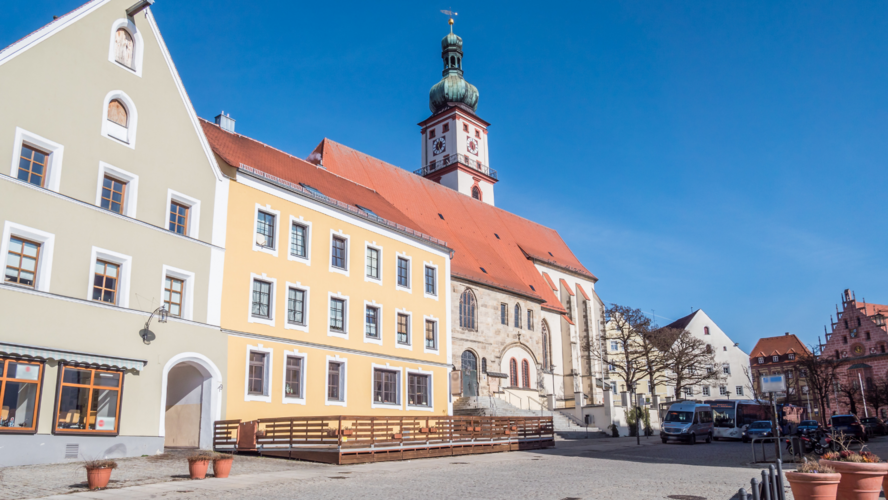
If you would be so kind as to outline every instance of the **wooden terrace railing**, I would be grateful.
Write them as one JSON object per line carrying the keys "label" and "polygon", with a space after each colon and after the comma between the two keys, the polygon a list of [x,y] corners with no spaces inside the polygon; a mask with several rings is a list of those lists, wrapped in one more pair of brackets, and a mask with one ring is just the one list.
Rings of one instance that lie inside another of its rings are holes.
{"label": "wooden terrace railing", "polygon": [[325,417],[292,417],[261,419],[253,421],[228,420],[215,422],[214,437],[214,448],[221,451],[253,451],[265,455],[340,464],[381,461],[546,448],[554,446],[554,429],[551,417],[476,417],[472,416],[440,417],[399,417],[329,416]]}

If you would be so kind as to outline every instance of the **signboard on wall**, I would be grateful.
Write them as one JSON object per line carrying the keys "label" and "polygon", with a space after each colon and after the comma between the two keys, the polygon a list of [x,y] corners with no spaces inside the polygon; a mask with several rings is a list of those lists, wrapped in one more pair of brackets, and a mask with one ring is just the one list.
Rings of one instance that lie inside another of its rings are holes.
{"label": "signboard on wall", "polygon": [[786,387],[784,375],[776,374],[778,375],[763,375],[761,378],[761,392],[765,393],[772,392],[786,392]]}

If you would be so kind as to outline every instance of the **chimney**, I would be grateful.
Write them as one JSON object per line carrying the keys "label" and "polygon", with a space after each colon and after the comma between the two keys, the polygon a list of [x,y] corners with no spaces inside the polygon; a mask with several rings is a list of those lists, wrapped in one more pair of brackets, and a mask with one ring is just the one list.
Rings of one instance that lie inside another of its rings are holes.
{"label": "chimney", "polygon": [[788,336],[790,333],[789,332],[785,332],[785,336]]}
{"label": "chimney", "polygon": [[226,114],[222,110],[221,114],[215,117],[215,123],[220,126],[223,130],[234,133],[235,131],[235,120],[229,116],[231,114]]}

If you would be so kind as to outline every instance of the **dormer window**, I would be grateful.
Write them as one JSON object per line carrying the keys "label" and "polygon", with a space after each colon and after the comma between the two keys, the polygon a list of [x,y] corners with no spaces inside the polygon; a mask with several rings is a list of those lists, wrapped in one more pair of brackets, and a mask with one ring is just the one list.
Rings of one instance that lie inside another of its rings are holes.
{"label": "dormer window", "polygon": [[789,354],[788,355],[788,360],[793,360],[795,359],[795,355],[791,353]]}
{"label": "dormer window", "polygon": [[764,357],[758,357],[758,363],[760,364],[764,364]]}
{"label": "dormer window", "polygon": [[779,357],[778,355],[774,355],[773,357],[772,355],[772,362],[777,362],[779,361]]}
{"label": "dormer window", "polygon": [[134,41],[132,36],[125,28],[119,28],[115,34],[115,43],[114,47],[115,51],[115,61],[131,69],[134,69]]}

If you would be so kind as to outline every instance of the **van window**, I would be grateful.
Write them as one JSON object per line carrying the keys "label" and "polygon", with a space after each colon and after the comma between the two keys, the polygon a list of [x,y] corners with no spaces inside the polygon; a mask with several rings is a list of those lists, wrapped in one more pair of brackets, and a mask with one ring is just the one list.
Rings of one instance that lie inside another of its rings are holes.
{"label": "van window", "polygon": [[693,413],[686,411],[669,411],[665,417],[664,422],[683,423],[688,423],[692,421],[693,417]]}
{"label": "van window", "polygon": [[712,421],[712,413],[709,411],[706,410],[699,412],[700,419],[700,423],[711,423]]}

